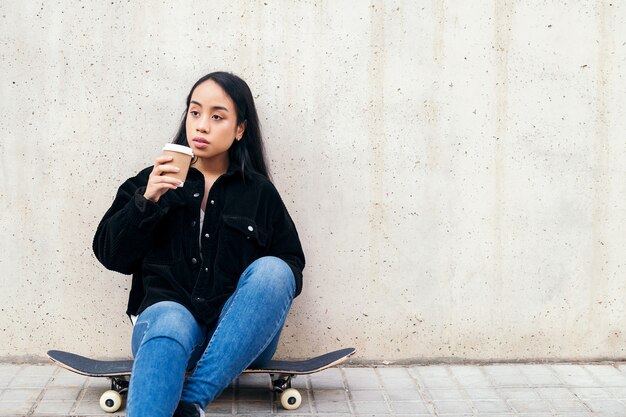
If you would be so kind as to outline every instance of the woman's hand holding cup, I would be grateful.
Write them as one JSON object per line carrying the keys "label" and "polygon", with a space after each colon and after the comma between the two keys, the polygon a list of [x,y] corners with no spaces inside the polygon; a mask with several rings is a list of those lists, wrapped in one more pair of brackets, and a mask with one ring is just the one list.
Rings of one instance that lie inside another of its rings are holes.
{"label": "woman's hand holding cup", "polygon": [[174,157],[167,155],[157,157],[152,171],[149,177],[144,196],[145,198],[154,202],[158,202],[161,196],[171,189],[176,189],[183,185],[183,181],[167,174],[177,174],[181,171],[179,167],[169,164],[168,163],[173,161]]}
{"label": "woman's hand holding cup", "polygon": [[164,155],[156,159],[154,167],[149,178],[144,197],[156,203],[160,198],[164,194],[170,189],[174,189],[182,187],[187,176],[190,164],[194,155],[191,148],[182,145],[172,144],[166,144],[163,149]]}

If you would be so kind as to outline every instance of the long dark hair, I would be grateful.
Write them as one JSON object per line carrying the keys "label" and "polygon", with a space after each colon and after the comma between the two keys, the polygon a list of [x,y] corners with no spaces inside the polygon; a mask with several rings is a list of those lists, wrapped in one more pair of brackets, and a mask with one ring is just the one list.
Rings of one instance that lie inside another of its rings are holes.
{"label": "long dark hair", "polygon": [[270,179],[258,117],[252,94],[246,82],[234,74],[226,72],[213,72],[202,77],[193,85],[186,99],[186,107],[177,133],[172,143],[189,146],[186,134],[186,120],[193,92],[197,86],[208,80],[213,80],[222,88],[235,104],[237,116],[237,126],[245,121],[246,127],[241,140],[235,140],[229,150],[229,162],[238,166],[245,175],[258,174]]}

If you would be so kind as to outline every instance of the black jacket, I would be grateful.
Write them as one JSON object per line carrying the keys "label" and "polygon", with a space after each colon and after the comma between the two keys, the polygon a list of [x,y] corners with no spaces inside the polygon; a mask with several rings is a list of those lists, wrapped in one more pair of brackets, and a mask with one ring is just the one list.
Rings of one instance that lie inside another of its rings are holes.
{"label": "black jacket", "polygon": [[268,179],[260,176],[243,175],[232,163],[230,169],[216,180],[209,193],[202,231],[200,227],[200,210],[204,189],[204,176],[197,170],[191,167],[183,188],[167,191],[156,204],[143,197],[152,167],[148,167],[119,187],[115,200],[99,224],[93,242],[93,249],[97,258],[106,268],[125,274],[133,274],[127,313],[137,315],[147,307],[159,301],[175,301],[187,307],[197,319],[209,325],[218,318],[224,303],[233,292],[242,273],[253,261],[263,256],[274,256],[282,259],[289,265],[295,278],[297,296],[302,290],[302,272],[305,262],[304,256],[296,229],[276,189]]}

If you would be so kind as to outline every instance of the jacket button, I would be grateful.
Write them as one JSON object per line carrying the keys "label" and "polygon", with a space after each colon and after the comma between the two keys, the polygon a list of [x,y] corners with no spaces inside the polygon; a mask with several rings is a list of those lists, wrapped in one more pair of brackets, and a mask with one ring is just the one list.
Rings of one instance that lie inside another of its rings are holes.
{"label": "jacket button", "polygon": [[192,258],[191,261],[192,264],[197,264],[197,260],[196,258]]}
{"label": "jacket button", "polygon": [[195,227],[196,223],[195,219],[194,221],[191,222],[191,226],[194,227]]}
{"label": "jacket button", "polygon": [[208,239],[210,236],[208,233],[203,236]]}
{"label": "jacket button", "polygon": [[210,270],[207,268],[205,268],[205,272],[208,272]]}
{"label": "jacket button", "polygon": [[254,229],[252,226],[248,226],[248,230],[251,231],[255,230]]}
{"label": "jacket button", "polygon": [[214,205],[215,203],[214,199],[213,201],[212,199],[210,202],[211,205]]}
{"label": "jacket button", "polygon": [[195,193],[194,192],[193,197],[197,197],[196,198],[200,196],[200,193]]}

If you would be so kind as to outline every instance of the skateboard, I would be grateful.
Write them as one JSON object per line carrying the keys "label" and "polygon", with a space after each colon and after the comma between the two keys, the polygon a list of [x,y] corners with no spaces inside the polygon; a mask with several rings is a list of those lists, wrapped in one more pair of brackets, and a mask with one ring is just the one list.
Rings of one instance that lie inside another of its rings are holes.
{"label": "skateboard", "polygon": [[[127,394],[131,372],[134,360],[96,360],[68,352],[55,350],[51,350],[47,352],[49,359],[60,367],[81,375],[92,377],[107,377],[111,382],[111,389],[104,392],[100,398],[100,406],[105,412],[113,413],[120,409],[122,402],[122,396]],[[281,406],[288,410],[295,410],[301,405],[302,399],[300,392],[291,386],[291,380],[298,375],[311,374],[341,364],[357,351],[353,348],[346,348],[324,354],[310,359],[294,361],[270,360],[264,368],[254,369],[247,369],[242,373],[264,373],[269,374],[272,382],[272,391],[280,395]]]}

